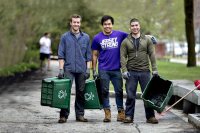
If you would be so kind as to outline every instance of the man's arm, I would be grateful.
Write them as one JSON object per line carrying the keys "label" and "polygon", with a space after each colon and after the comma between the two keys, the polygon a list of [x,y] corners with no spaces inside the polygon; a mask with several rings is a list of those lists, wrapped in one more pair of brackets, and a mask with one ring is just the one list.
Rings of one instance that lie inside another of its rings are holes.
{"label": "man's arm", "polygon": [[128,53],[127,52],[126,45],[123,40],[120,50],[120,60],[122,72],[126,72],[127,70],[126,66],[127,62],[127,55]]}
{"label": "man's arm", "polygon": [[59,69],[63,69],[64,67],[64,60],[63,59],[59,59]]}
{"label": "man's arm", "polygon": [[152,72],[157,72],[157,67],[155,53],[155,45],[153,45],[153,42],[149,39],[147,43],[148,43],[148,51],[150,62],[151,62]]}
{"label": "man's arm", "polygon": [[64,65],[64,60],[62,59],[57,60],[59,61],[59,71],[58,78],[61,79],[65,78],[64,73],[64,69],[63,71]]}
{"label": "man's arm", "polygon": [[64,69],[63,71],[64,67],[64,64],[65,60],[64,62],[65,57],[65,53],[64,40],[63,36],[62,35],[58,49],[58,57],[59,67],[59,71],[58,78],[62,78],[60,79],[64,78]]}
{"label": "man's arm", "polygon": [[93,71],[97,71],[96,70],[97,61],[99,54],[98,50],[93,50],[92,53],[92,63]]}
{"label": "man's arm", "polygon": [[91,67],[91,61],[88,61],[87,64],[87,69],[90,69]]}
{"label": "man's arm", "polygon": [[39,41],[40,46],[44,45],[44,41],[43,36]]}

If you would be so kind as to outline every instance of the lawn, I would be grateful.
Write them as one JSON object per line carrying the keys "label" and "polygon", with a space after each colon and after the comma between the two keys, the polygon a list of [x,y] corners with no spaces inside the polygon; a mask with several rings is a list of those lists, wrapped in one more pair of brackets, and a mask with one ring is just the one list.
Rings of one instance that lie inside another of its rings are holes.
{"label": "lawn", "polygon": [[184,79],[193,81],[197,79],[200,79],[200,69],[199,65],[198,67],[186,67],[186,65],[184,64],[177,63],[173,63],[165,61],[157,61],[157,63],[159,75],[165,79],[171,80],[178,79]]}

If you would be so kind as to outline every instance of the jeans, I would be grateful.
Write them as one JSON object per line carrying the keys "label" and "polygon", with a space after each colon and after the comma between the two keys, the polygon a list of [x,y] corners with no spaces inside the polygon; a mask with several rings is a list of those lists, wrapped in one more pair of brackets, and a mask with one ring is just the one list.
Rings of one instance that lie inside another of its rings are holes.
{"label": "jeans", "polygon": [[114,87],[115,95],[115,101],[117,106],[117,110],[125,108],[123,106],[123,91],[122,86],[123,88],[123,83],[122,76],[120,70],[108,71],[103,70],[99,70],[99,73],[101,86],[103,97],[102,95],[103,99],[103,108],[106,109],[110,109],[109,96],[109,87],[110,81],[111,81]]}
{"label": "jeans", "polygon": [[[76,117],[81,116],[85,115],[84,114],[84,103],[85,101],[84,96],[85,80],[86,80],[85,75],[84,73],[72,73],[68,71],[65,71],[65,77],[69,78],[69,80],[70,78],[73,84],[73,79],[75,79],[76,92],[75,103],[75,111]],[[60,113],[60,117],[63,117],[68,118],[69,113],[69,109],[61,109]]]}
{"label": "jeans", "polygon": [[[129,71],[130,75],[130,76],[128,80],[126,80],[126,85],[125,83],[127,96],[126,103],[125,115],[131,117],[133,120],[134,118],[135,105],[136,93],[138,83],[139,82],[141,89],[142,93],[143,92],[146,86],[150,80],[151,76],[150,78],[150,72],[148,71],[140,71],[142,72],[136,71]],[[151,117],[155,116],[154,111],[153,109],[145,107],[145,114],[147,119],[149,119]]]}

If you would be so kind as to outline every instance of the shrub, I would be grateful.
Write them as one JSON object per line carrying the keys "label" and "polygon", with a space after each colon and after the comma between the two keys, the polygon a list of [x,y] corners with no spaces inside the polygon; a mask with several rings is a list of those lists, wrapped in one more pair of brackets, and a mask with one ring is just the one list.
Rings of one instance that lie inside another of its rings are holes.
{"label": "shrub", "polygon": [[0,68],[0,77],[4,77],[13,76],[18,73],[22,73],[28,71],[35,70],[39,68],[39,64],[38,63],[30,62],[28,63],[24,63],[16,64],[16,65],[4,68]]}

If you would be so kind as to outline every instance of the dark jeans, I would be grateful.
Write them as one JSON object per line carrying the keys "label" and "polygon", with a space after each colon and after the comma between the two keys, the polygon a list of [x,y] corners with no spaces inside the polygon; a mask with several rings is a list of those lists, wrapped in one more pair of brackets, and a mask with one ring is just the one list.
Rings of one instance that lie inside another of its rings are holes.
{"label": "dark jeans", "polygon": [[[73,83],[73,79],[75,79],[76,92],[75,103],[75,113],[76,117],[80,116],[81,114],[83,117],[84,113],[84,103],[85,101],[84,96],[85,80],[86,80],[85,78],[85,74],[83,73],[72,73],[68,71],[65,71],[65,77],[66,77],[72,80],[72,84]],[[67,118],[68,118],[69,113],[69,109],[61,109],[60,113],[60,117],[64,117],[63,116]]]}
{"label": "dark jeans", "polygon": [[[135,105],[136,93],[138,82],[139,82],[141,89],[142,93],[143,92],[146,86],[150,80],[151,76],[150,78],[150,72],[148,71],[144,71],[140,72],[136,71],[129,71],[130,75],[129,79],[127,80],[126,81],[126,91],[127,95],[126,104],[125,115],[130,117],[133,118],[134,118]],[[148,119],[151,117],[155,116],[154,111],[153,109],[145,107],[145,112],[147,120]]]}
{"label": "dark jeans", "polygon": [[123,82],[120,70],[111,71],[99,70],[99,73],[101,86],[103,97],[103,107],[104,109],[108,109],[110,108],[109,97],[109,87],[110,81],[111,81],[114,87],[115,94],[115,98],[116,104],[118,109],[122,109],[124,108],[123,105],[123,91],[122,86],[123,88]]}

